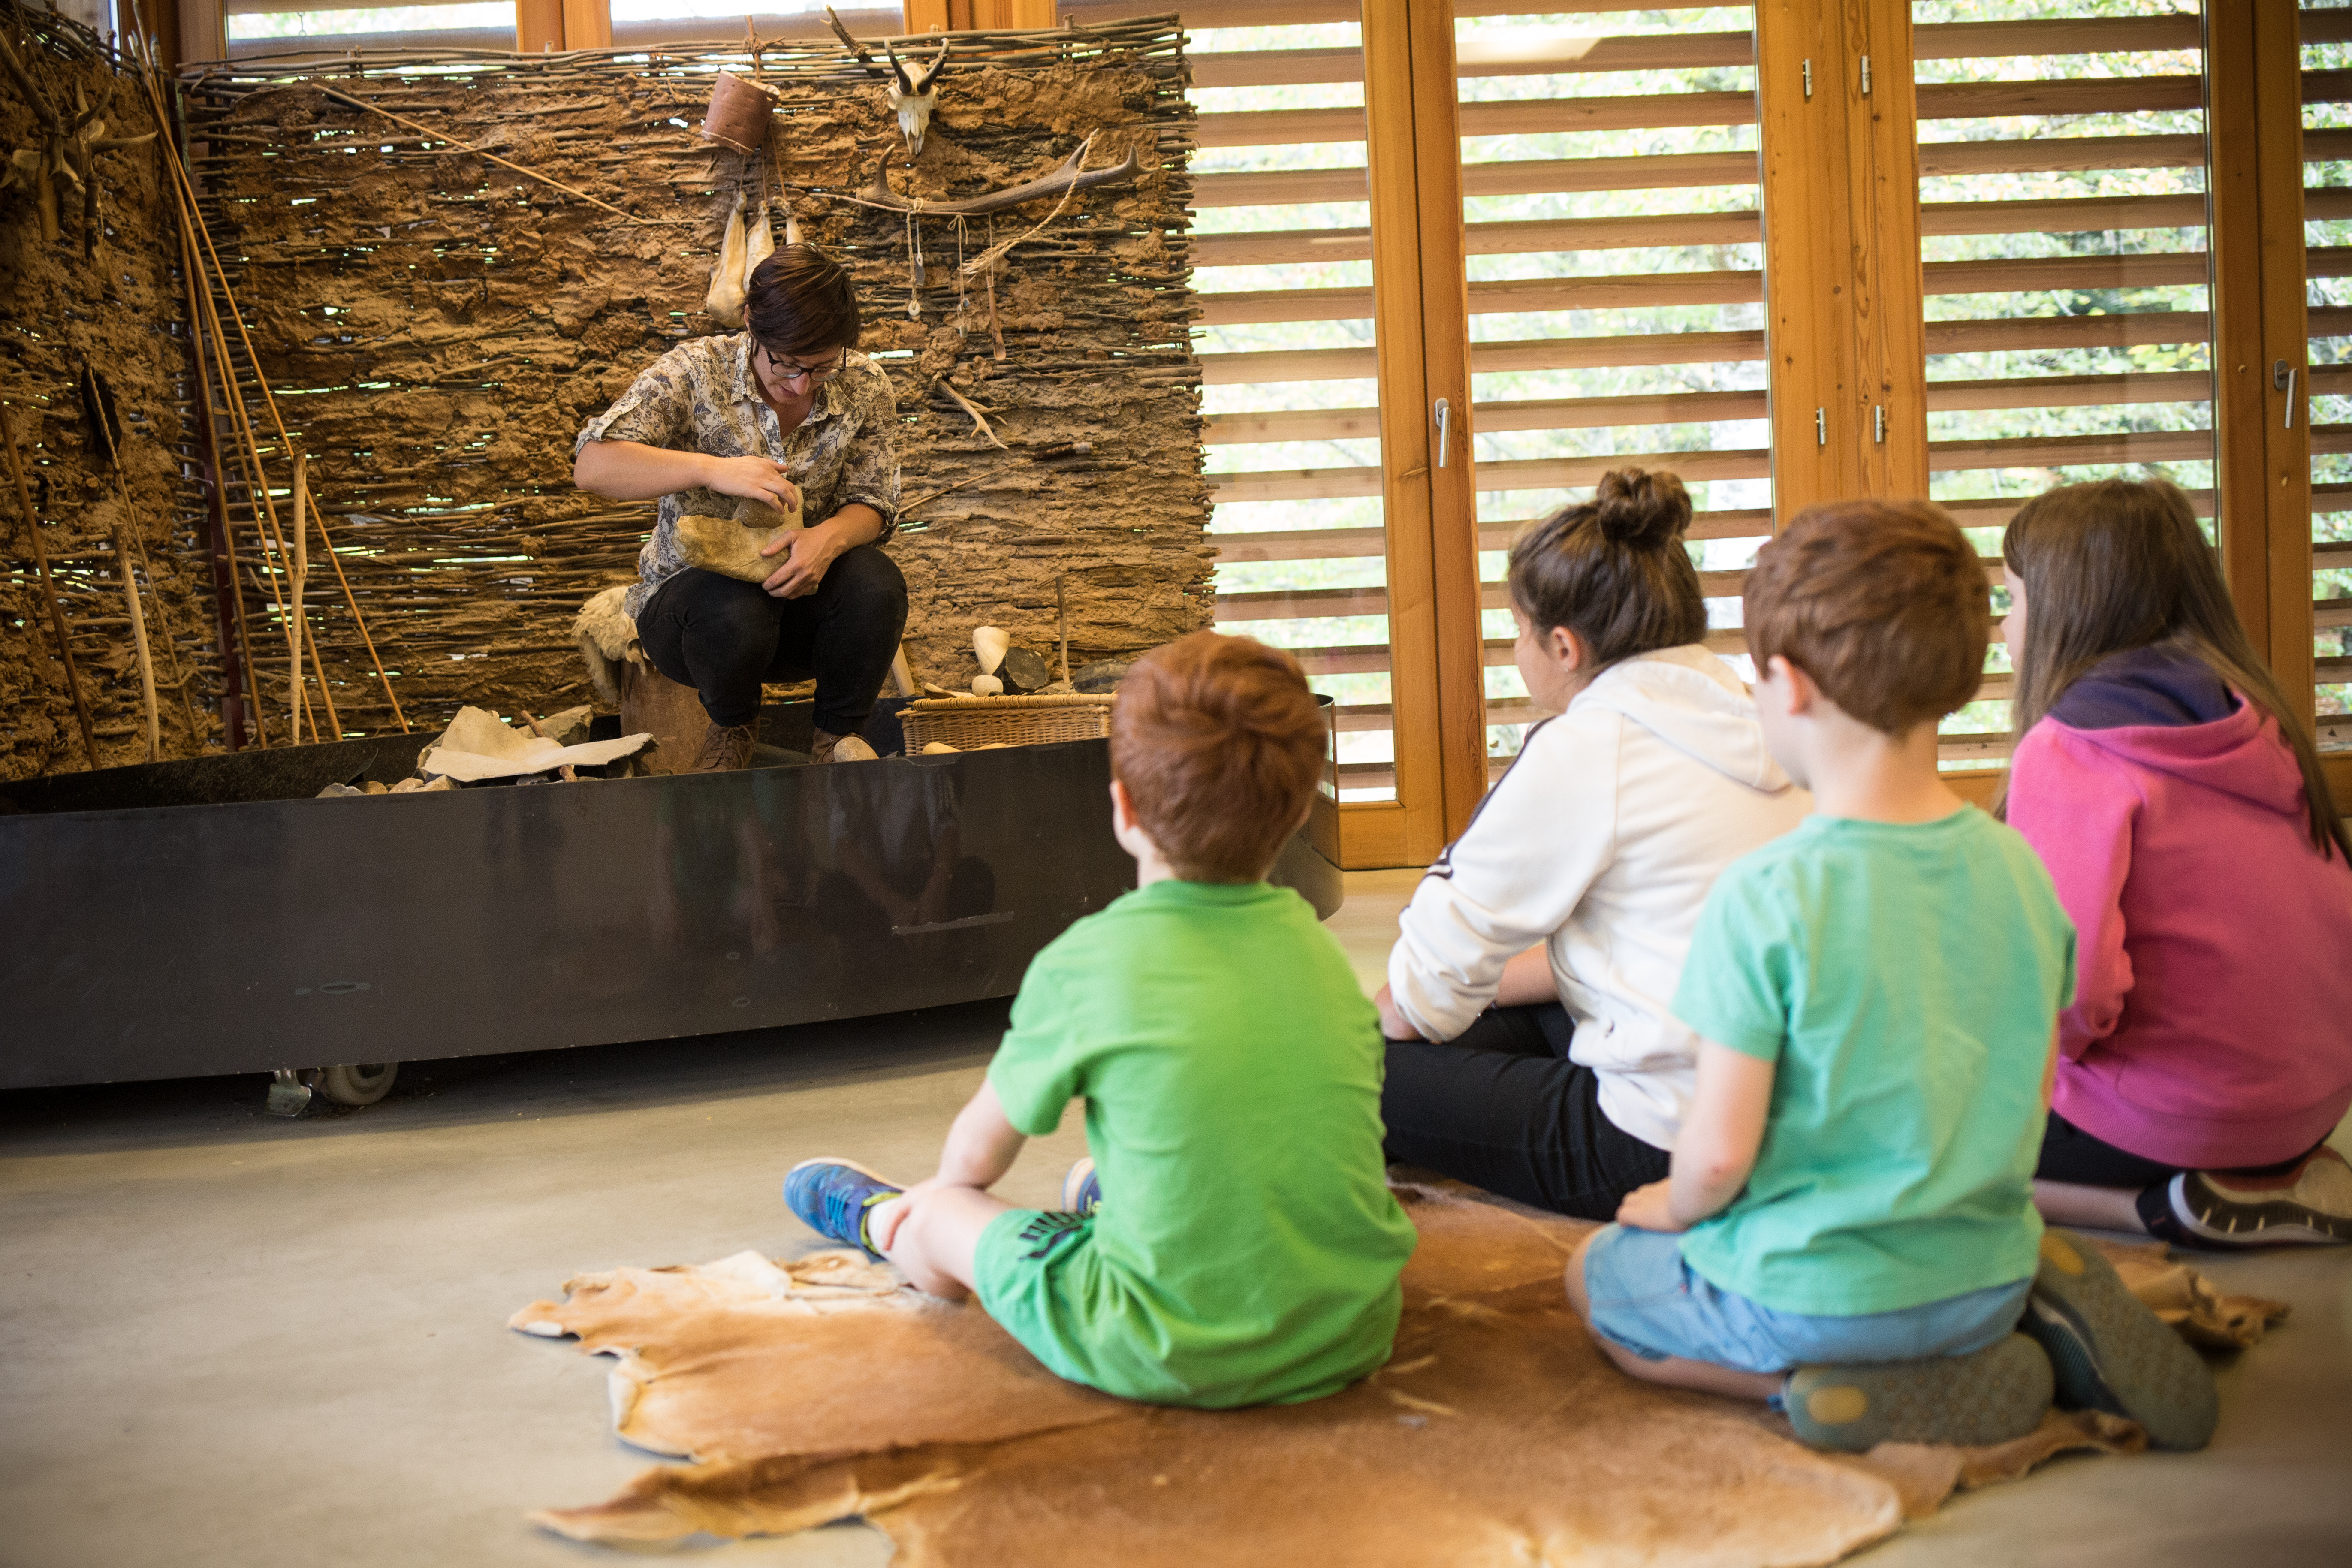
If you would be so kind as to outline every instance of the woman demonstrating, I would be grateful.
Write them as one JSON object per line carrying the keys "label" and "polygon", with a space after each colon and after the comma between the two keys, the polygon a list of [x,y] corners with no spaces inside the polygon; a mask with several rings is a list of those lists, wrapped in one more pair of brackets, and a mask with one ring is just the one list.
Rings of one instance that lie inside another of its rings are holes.
{"label": "woman demonstrating", "polygon": [[1726,864],[1797,826],[1811,805],[1768,755],[1752,703],[1735,672],[1700,645],[1707,625],[1700,584],[1681,538],[1692,515],[1685,489],[1674,476],[1630,469],[1604,475],[1592,502],[1559,512],[1515,543],[1508,571],[1520,669],[1537,705],[1560,713],[1528,731],[1518,755],[1404,910],[1379,1005],[1389,1043],[1382,1109],[1390,1159],[1435,1169],[1502,1194],[1565,1214],[1607,1221],[1630,1190],[1662,1178],[1693,1086],[1696,1040],[1669,1010],[1705,895]]}
{"label": "woman demonstrating", "polygon": [[[864,724],[898,648],[908,610],[904,577],[879,547],[897,526],[896,398],[882,369],[855,351],[862,322],[847,271],[814,246],[785,246],[758,267],[747,290],[746,332],[690,340],[661,356],[611,408],[586,425],[575,443],[575,484],[613,500],[660,499],[658,524],[639,555],[640,580],[624,601],[648,659],[668,679],[697,689],[710,722],[695,772],[743,767],[752,752],[762,682],[815,678],[814,761]],[[768,549],[778,567],[756,584],[686,565],[674,530],[679,515],[731,515],[738,500],[758,501],[818,520]]]}

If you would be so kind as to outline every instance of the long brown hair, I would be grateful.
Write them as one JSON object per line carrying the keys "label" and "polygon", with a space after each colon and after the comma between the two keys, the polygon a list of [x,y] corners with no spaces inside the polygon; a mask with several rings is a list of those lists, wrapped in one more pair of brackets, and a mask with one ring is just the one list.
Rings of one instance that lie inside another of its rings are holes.
{"label": "long brown hair", "polygon": [[2336,815],[2310,730],[2264,667],[2247,637],[2186,494],[2170,481],[2107,480],[2056,488],[2025,503],[2006,526],[2002,549],[2004,564],[2024,585],[2028,608],[2023,648],[2017,650],[2011,735],[2021,740],[2077,679],[2112,655],[2147,647],[2164,646],[2198,658],[2225,685],[2269,715],[2298,759],[2305,783],[2311,843],[2326,858],[2341,848],[2352,861],[2352,844]]}
{"label": "long brown hair", "polygon": [[1700,582],[1682,540],[1693,517],[1687,489],[1675,474],[1627,468],[1604,473],[1591,501],[1568,507],[1527,531],[1513,543],[1508,559],[1508,586],[1513,601],[1540,633],[1566,626],[1587,643],[1596,669],[1656,649],[1702,641],[1706,631],[1706,614]]}

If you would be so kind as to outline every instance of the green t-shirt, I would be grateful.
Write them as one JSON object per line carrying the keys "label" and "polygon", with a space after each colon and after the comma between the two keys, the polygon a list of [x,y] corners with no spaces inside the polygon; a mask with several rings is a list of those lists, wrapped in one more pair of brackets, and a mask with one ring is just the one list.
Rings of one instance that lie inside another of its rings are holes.
{"label": "green t-shirt", "polygon": [[1014,1129],[1032,1136],[1054,1131],[1072,1097],[1085,1098],[1087,1141],[1105,1194],[1093,1223],[1034,1258],[1007,1234],[979,1260],[983,1305],[1055,1372],[1129,1397],[1216,1406],[1318,1397],[1374,1370],[1387,1359],[1401,1307],[1400,1274],[1416,1234],[1387,1187],[1379,1104],[1385,1054],[1376,1018],[1340,949],[1296,892],[1265,884],[1226,885],[1170,880],[1139,889],[1075,925],[1039,954],[1025,976],[989,1078]]}
{"label": "green t-shirt", "polygon": [[1682,1239],[1684,1259],[1712,1284],[1780,1310],[1837,1317],[1900,1310],[2022,1279],[2033,1274],[2042,1226],[2030,1194],[2046,1112],[2042,1090],[2058,1013],[2073,997],[2074,934],[2042,864],[2020,835],[1971,806],[1930,823],[1897,825],[1819,816],[1728,866],[1707,897],[1676,994],[1675,1014],[1707,1039],[1776,1066],[1766,1132],[1745,1191]]}

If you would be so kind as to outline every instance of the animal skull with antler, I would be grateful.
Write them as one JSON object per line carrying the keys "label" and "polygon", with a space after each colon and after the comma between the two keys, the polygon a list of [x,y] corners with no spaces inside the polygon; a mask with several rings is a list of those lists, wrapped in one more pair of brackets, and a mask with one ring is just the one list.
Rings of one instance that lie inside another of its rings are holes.
{"label": "animal skull with antler", "polygon": [[0,192],[21,184],[32,194],[44,243],[61,237],[61,198],[78,188],[83,195],[84,258],[93,256],[98,231],[98,193],[95,155],[98,152],[137,145],[153,139],[154,132],[133,137],[107,138],[101,114],[110,102],[116,81],[110,74],[93,105],[76,83],[76,111],[70,119],[51,106],[35,83],[21,57],[5,37],[0,37],[0,59],[35,112],[37,121],[36,144],[15,150],[0,167]]}
{"label": "animal skull with antler", "polygon": [[825,12],[832,29],[862,67],[874,76],[892,79],[887,90],[888,100],[895,110],[911,159],[920,155],[929,120],[936,107],[936,82],[950,56],[950,44],[943,38],[935,58],[911,73],[886,40],[882,47],[889,64],[886,67],[874,59],[869,51],[848,32],[830,5]]}

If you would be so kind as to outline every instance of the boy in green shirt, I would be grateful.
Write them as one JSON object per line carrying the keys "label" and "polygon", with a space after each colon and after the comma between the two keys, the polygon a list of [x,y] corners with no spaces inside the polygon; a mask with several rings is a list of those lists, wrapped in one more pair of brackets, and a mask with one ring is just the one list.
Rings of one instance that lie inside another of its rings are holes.
{"label": "boy in green shirt", "polygon": [[2061,1009],[2072,997],[2074,934],[2042,867],[2020,835],[1962,803],[1937,773],[1937,721],[1975,695],[1990,632],[1988,581],[1967,537],[1933,504],[1858,501],[1810,510],[1760,552],[1745,591],[1745,622],[1766,744],[1791,777],[1815,793],[1815,813],[1794,832],[1730,865],[1710,891],[1674,1005],[1703,1040],[1694,1096],[1665,1180],[1637,1190],[1570,1261],[1568,1293],[1605,1351],[1627,1372],[1653,1382],[1778,1402],[1808,1442],[1858,1451],[1882,1440],[1996,1443],[2033,1429],[2055,1389],[2062,1402],[2137,1418],[2159,1447],[2200,1447],[2213,1426],[2214,1392],[2198,1356],[2125,1289],[2095,1249],[2042,1226],[2031,1199]]}
{"label": "boy in green shirt", "polygon": [[[1388,1359],[1402,1302],[1399,1278],[1416,1235],[1386,1185],[1379,1106],[1383,1053],[1376,1016],[1340,950],[1299,897],[1264,881],[1281,845],[1305,819],[1325,764],[1326,724],[1294,660],[1255,641],[1201,632],[1147,656],[1122,682],[1111,731],[1113,832],[1138,863],[1138,889],[1055,940],[1028,970],[984,1085],[954,1121],[936,1175],[903,1190],[844,1160],[805,1161],[785,1182],[793,1212],[824,1236],[890,1258],[919,1289],[953,1300],[975,1290],[988,1313],[1057,1374],[1127,1398],[1213,1408],[1319,1398],[1375,1370]],[[1061,1211],[1017,1210],[986,1191],[1007,1172],[1025,1138],[1054,1131],[1071,1098],[1084,1097],[1090,1158],[1070,1173]]]}

